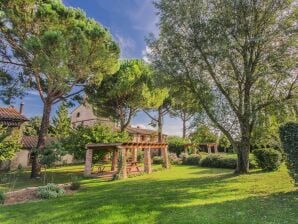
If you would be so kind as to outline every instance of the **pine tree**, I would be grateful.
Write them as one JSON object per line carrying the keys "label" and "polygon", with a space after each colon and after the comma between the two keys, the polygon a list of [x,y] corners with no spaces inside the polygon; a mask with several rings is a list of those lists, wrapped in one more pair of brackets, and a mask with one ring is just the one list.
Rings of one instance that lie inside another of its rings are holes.
{"label": "pine tree", "polygon": [[70,119],[68,115],[68,111],[67,107],[65,103],[62,103],[59,107],[56,113],[56,115],[53,119],[53,123],[51,132],[52,132],[54,136],[61,138],[64,138],[68,136],[70,131],[71,127]]}

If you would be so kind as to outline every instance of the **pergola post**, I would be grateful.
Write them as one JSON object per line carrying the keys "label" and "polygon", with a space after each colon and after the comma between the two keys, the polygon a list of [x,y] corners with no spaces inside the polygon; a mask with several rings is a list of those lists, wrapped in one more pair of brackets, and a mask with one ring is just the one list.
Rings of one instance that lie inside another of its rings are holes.
{"label": "pergola post", "polygon": [[214,146],[214,152],[217,153],[218,153],[218,145],[216,143]]}
{"label": "pergola post", "polygon": [[114,149],[113,152],[112,161],[112,165],[111,169],[112,171],[116,171],[117,170],[118,160],[118,154],[119,154],[117,149]]}
{"label": "pergola post", "polygon": [[118,167],[118,177],[119,179],[123,179],[127,178],[127,168],[126,155],[127,149],[125,148],[121,148],[119,149],[120,155],[120,157]]}
{"label": "pergola post", "polygon": [[135,162],[137,161],[137,149],[132,149],[132,161]]}
{"label": "pergola post", "polygon": [[87,149],[86,152],[85,161],[84,176],[87,177],[91,176],[92,166],[92,158],[93,150],[91,149]]}
{"label": "pergola post", "polygon": [[212,153],[210,144],[207,145],[208,149],[208,154],[211,154]]}
{"label": "pergola post", "polygon": [[145,148],[144,151],[144,172],[148,173],[152,173],[151,160],[151,155],[150,148]]}
{"label": "pergola post", "polygon": [[161,147],[161,152],[163,160],[163,167],[167,169],[168,169],[170,164],[169,165],[168,153],[168,149],[167,147],[163,147],[162,149]]}

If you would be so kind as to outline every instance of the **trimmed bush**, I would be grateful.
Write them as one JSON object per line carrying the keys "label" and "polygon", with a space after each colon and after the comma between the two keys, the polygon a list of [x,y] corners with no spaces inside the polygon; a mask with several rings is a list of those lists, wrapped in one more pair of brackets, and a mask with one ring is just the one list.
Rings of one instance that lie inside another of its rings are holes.
{"label": "trimmed bush", "polygon": [[163,160],[161,156],[154,156],[153,159],[153,164],[163,164]]}
{"label": "trimmed bush", "polygon": [[296,185],[298,184],[298,124],[293,122],[290,122],[280,127],[279,130],[280,137],[286,157],[286,163],[290,174],[295,181]]}
{"label": "trimmed bush", "polygon": [[198,154],[194,154],[188,155],[184,154],[183,158],[182,159],[182,164],[187,165],[199,165],[199,163],[202,157],[200,157],[202,156]]}
{"label": "trimmed bush", "polygon": [[200,161],[200,165],[203,167],[221,168],[224,168],[235,169],[237,165],[237,159],[232,157],[229,157],[218,154],[212,154],[207,156]]}
{"label": "trimmed bush", "polygon": [[253,151],[253,153],[255,157],[257,163],[260,168],[265,171],[272,171],[276,170],[280,167],[282,159],[282,156],[280,152],[274,149],[268,148],[260,148],[262,149],[257,149]]}
{"label": "trimmed bush", "polygon": [[175,154],[177,153],[169,153],[169,159],[171,163],[171,164],[175,164],[178,165],[182,164],[182,160]]}
{"label": "trimmed bush", "polygon": [[4,193],[0,191],[0,204],[4,204],[5,200],[5,198],[6,198]]}
{"label": "trimmed bush", "polygon": [[45,199],[56,198],[64,194],[65,193],[63,189],[52,183],[50,183],[45,186],[42,186],[38,187],[37,196],[40,198]]}

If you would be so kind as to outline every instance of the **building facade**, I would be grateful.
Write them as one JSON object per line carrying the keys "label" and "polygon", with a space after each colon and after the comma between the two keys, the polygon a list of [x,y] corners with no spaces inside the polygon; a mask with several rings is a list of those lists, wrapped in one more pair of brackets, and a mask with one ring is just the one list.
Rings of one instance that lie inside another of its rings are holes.
{"label": "building facade", "polygon": [[[94,113],[91,105],[87,103],[84,103],[73,110],[71,114],[71,123],[73,127],[76,127],[81,125],[84,126],[91,126],[97,124],[99,124],[107,126],[112,128],[116,130],[119,129],[118,123],[111,120],[112,119],[96,116]],[[137,142],[157,142],[158,140],[157,130],[144,129],[139,127],[134,127],[130,126],[126,128],[126,130],[132,138],[132,141]],[[163,134],[163,140],[164,142],[167,136]]]}

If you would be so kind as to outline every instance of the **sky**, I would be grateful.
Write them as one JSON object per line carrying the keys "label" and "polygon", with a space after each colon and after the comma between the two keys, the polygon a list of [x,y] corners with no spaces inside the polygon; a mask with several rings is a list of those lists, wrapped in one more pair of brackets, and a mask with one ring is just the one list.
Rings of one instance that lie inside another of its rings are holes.
{"label": "sky", "polygon": [[[156,15],[156,11],[152,3],[152,0],[63,0],[64,4],[71,7],[80,8],[85,11],[87,16],[94,19],[108,29],[112,35],[115,41],[119,44],[121,51],[121,59],[130,58],[145,58],[146,44],[145,38],[151,33],[157,36],[159,31],[157,26],[158,20],[158,16]],[[31,91],[23,100],[25,104],[24,113],[27,117],[37,116],[42,114],[42,104],[37,92]],[[182,124],[180,120],[167,116],[164,120],[164,133],[171,135],[181,135]],[[151,120],[143,112],[139,112],[132,121],[132,125],[144,127],[148,128],[148,124]],[[52,108],[55,112],[56,107]],[[19,104],[18,100],[15,104]]]}

